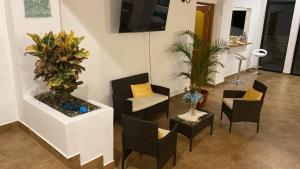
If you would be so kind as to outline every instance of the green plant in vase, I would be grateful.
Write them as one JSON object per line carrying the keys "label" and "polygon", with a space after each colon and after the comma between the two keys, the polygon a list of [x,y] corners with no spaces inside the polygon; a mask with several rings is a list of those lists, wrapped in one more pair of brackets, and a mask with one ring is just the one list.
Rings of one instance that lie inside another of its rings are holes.
{"label": "green plant in vase", "polygon": [[209,76],[213,73],[218,73],[215,68],[219,66],[224,67],[219,60],[219,54],[229,51],[228,43],[222,40],[217,40],[211,45],[210,43],[203,40],[195,33],[191,31],[187,30],[180,33],[180,41],[174,44],[173,52],[178,54],[184,57],[183,62],[185,65],[185,71],[181,72],[179,76],[183,76],[186,78],[190,79],[190,88],[193,88],[193,90],[197,90],[203,94],[209,94],[205,91],[201,88],[209,82],[214,83],[213,79]]}
{"label": "green plant in vase", "polygon": [[78,87],[76,86],[83,84],[83,81],[78,81],[80,73],[86,69],[80,65],[82,61],[88,58],[89,53],[86,49],[78,47],[84,38],[85,37],[76,37],[73,31],[68,34],[63,31],[56,35],[52,32],[47,33],[42,37],[36,34],[27,33],[32,39],[35,43],[35,44],[28,46],[25,54],[29,54],[37,57],[38,59],[35,64],[35,69],[34,71],[35,75],[34,79],[43,78],[47,85],[50,90],[51,91],[62,96],[63,99],[69,97],[72,92]]}
{"label": "green plant in vase", "polygon": [[[79,76],[85,69],[81,64],[83,60],[88,59],[89,53],[86,49],[79,46],[84,37],[80,36],[75,36],[74,32],[67,33],[64,31],[59,32],[61,33],[55,34],[52,32],[46,33],[42,37],[37,34],[28,34],[34,42],[34,44],[27,47],[25,54],[29,54],[38,58],[35,64],[35,69],[34,71],[35,75],[34,79],[42,78],[50,90],[51,94],[45,95],[43,96],[48,98],[47,103],[49,105],[63,104],[71,99],[71,102],[79,99],[75,98],[71,98],[71,93],[80,85],[84,83],[79,80]],[[62,107],[72,107],[69,109],[73,109],[76,107],[80,108],[85,111],[84,108],[77,105],[71,106],[68,105],[73,103],[66,103],[66,105],[62,105]],[[54,99],[57,102],[52,103]]]}

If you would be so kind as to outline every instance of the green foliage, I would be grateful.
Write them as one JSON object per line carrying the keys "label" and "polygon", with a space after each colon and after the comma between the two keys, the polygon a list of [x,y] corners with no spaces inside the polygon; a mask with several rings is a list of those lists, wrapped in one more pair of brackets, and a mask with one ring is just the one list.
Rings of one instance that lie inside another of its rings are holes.
{"label": "green foliage", "polygon": [[79,75],[82,71],[86,71],[84,67],[80,65],[82,61],[88,58],[89,52],[85,49],[79,47],[80,43],[85,37],[76,37],[73,31],[68,34],[63,31],[58,34],[55,34],[52,32],[47,33],[42,37],[36,34],[27,33],[31,37],[35,44],[27,47],[25,54],[29,54],[37,57],[39,59],[35,62],[36,67],[34,71],[35,75],[35,79],[42,77],[51,91],[55,91],[56,93],[69,94],[75,90],[77,86],[83,84],[83,81],[78,81]]}
{"label": "green foliage", "polygon": [[[174,44],[173,52],[177,53],[184,57],[183,63],[184,63],[186,67],[186,71],[181,72],[180,75],[190,79],[191,83],[190,87],[196,90],[200,90],[202,86],[209,82],[214,83],[209,74],[216,73],[215,68],[219,66],[223,66],[218,59],[220,54],[229,50],[227,42],[220,40],[216,41],[211,45],[203,40],[191,31],[187,30],[180,33],[181,40]],[[187,38],[191,38],[191,43],[188,42]]]}

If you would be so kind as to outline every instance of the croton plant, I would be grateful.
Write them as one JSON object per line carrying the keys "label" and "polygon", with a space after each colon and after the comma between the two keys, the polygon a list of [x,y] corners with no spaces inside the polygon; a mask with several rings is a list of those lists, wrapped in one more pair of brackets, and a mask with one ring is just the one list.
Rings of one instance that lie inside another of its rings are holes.
{"label": "croton plant", "polygon": [[43,78],[49,89],[53,92],[57,94],[61,94],[64,96],[69,96],[77,87],[79,85],[83,84],[83,82],[79,80],[79,74],[86,69],[80,65],[82,61],[88,58],[89,52],[84,48],[80,48],[79,46],[84,37],[80,36],[81,37],[76,36],[72,30],[69,34],[63,31],[58,34],[54,34],[53,32],[46,33],[42,38],[37,34],[28,34],[32,39],[36,43],[27,47],[25,54],[29,54],[38,57],[38,59],[35,64],[35,69],[34,71],[35,75],[34,79]]}

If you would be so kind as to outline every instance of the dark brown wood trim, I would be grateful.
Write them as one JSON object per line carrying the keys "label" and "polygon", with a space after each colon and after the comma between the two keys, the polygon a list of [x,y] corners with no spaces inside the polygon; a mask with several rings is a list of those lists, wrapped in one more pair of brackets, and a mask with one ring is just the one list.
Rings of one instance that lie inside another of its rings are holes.
{"label": "dark brown wood trim", "polygon": [[114,169],[115,168],[115,164],[113,160],[111,163],[110,163],[105,166],[104,165],[104,169]]}
{"label": "dark brown wood trim", "polygon": [[92,161],[82,166],[81,165],[81,169],[103,169],[103,156],[99,157]]}
{"label": "dark brown wood trim", "polygon": [[11,123],[10,123],[0,126],[0,134],[13,129],[18,128],[18,123],[20,122],[16,121]]}
{"label": "dark brown wood trim", "polygon": [[[205,5],[209,7],[209,9],[204,11],[203,12],[208,16],[206,16],[204,21],[204,25],[207,25],[203,31],[203,35],[202,36],[204,37],[202,37],[210,46],[211,42],[213,26],[214,14],[214,8],[215,4],[205,3],[201,2],[197,2],[197,4],[201,5]],[[201,10],[197,5],[196,9],[201,11]]]}

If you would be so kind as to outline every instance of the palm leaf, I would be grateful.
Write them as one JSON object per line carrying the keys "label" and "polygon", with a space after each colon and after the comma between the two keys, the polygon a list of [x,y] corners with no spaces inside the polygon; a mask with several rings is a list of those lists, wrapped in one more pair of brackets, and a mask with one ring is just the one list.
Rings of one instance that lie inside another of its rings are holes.
{"label": "palm leaf", "polygon": [[[223,64],[219,60],[220,54],[228,51],[228,43],[223,40],[218,40],[214,42],[210,45],[206,42],[202,40],[199,36],[190,30],[186,30],[181,32],[180,37],[181,35],[181,40],[173,45],[174,47],[173,52],[179,54],[185,58],[183,62],[185,65],[186,72],[182,72],[178,75],[188,77],[191,81],[191,85],[196,84],[197,88],[201,88],[205,84],[209,82],[214,82],[209,76],[213,73],[219,73],[213,69],[219,66],[223,67]],[[192,44],[185,38],[188,37],[192,40]]]}

